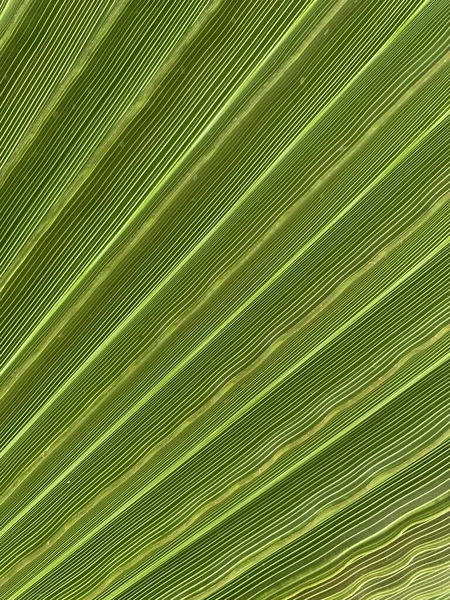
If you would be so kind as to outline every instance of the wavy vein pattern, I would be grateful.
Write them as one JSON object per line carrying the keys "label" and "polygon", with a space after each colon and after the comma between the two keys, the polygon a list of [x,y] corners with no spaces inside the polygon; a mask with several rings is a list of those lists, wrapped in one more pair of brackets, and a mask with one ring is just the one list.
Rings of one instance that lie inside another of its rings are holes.
{"label": "wavy vein pattern", "polygon": [[163,3],[131,0],[85,1],[2,0],[0,10],[0,600],[177,600],[251,600],[447,600],[450,596],[450,8],[448,0],[171,0]]}

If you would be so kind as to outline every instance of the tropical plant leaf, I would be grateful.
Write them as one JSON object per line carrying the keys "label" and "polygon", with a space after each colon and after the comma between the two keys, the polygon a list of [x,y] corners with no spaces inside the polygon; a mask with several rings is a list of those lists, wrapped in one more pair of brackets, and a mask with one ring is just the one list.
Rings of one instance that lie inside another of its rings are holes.
{"label": "tropical plant leaf", "polygon": [[450,598],[450,49],[448,0],[90,0],[0,0],[0,223],[0,599],[11,600],[177,599],[242,600],[446,599]]}

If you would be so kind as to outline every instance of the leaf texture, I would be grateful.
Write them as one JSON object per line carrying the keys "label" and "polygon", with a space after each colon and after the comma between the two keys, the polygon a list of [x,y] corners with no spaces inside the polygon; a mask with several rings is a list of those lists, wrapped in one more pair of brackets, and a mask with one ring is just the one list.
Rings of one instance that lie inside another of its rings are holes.
{"label": "leaf texture", "polygon": [[131,0],[2,0],[0,12],[0,600],[76,600],[242,600],[449,600],[450,590],[450,8],[448,0],[170,0],[163,3]]}

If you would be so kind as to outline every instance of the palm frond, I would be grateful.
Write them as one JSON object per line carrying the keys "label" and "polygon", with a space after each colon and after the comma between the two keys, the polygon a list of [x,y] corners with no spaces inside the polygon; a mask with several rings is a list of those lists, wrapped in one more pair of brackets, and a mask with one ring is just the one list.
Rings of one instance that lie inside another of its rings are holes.
{"label": "palm frond", "polygon": [[289,600],[445,600],[450,593],[450,53],[448,0],[15,0],[0,0],[0,600]]}

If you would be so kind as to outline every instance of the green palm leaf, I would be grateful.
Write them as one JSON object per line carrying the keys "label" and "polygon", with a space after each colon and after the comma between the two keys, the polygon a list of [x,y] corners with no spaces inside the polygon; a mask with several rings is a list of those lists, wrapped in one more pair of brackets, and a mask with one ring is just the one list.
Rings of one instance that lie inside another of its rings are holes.
{"label": "green palm leaf", "polygon": [[188,599],[237,600],[447,599],[450,593],[450,59],[449,0],[140,0],[0,0],[0,600]]}

